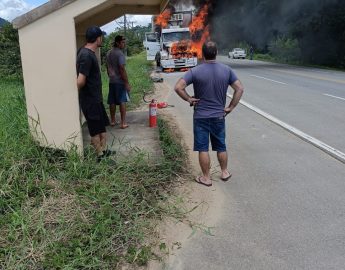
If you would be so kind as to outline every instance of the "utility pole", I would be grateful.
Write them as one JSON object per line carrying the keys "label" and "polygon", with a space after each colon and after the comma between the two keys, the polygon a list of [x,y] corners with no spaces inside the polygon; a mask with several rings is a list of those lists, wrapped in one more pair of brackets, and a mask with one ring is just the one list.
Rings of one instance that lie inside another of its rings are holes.
{"label": "utility pole", "polygon": [[127,17],[125,13],[124,18],[124,36],[126,39],[127,35]]}
{"label": "utility pole", "polygon": [[126,39],[127,37],[127,30],[134,27],[134,24],[138,22],[129,20],[127,15],[125,14],[123,17],[123,21],[116,22],[121,26],[121,29],[123,26],[124,36]]}

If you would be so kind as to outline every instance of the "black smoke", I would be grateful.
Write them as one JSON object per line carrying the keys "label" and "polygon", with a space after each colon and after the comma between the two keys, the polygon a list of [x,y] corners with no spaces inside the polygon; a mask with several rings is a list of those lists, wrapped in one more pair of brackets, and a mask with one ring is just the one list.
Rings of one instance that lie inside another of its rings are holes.
{"label": "black smoke", "polygon": [[229,49],[241,42],[245,42],[250,45],[254,46],[258,51],[267,52],[270,42],[282,36],[296,39],[301,53],[301,61],[313,64],[322,64],[345,67],[345,0],[191,0],[183,2],[193,5],[197,10],[205,4],[209,5],[209,20],[211,36],[218,44],[220,48]]}

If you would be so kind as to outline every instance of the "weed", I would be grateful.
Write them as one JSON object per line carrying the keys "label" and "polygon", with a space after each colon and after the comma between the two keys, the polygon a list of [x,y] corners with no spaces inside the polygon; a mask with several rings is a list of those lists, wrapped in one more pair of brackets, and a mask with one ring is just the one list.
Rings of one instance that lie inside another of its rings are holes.
{"label": "weed", "polygon": [[[152,220],[158,219],[175,209],[167,203],[175,177],[184,167],[184,156],[181,146],[173,140],[165,121],[159,121],[159,128],[161,132],[161,143],[165,156],[160,162],[149,163],[140,152],[136,155],[118,162],[117,166],[110,166],[106,163],[96,163],[92,151],[86,150],[83,159],[73,150],[66,152],[43,148],[36,144],[29,131],[22,83],[12,80],[1,80],[0,85],[0,212],[0,269],[114,269],[123,261],[144,265],[152,256],[151,247],[147,240],[153,231]],[[144,68],[134,68],[134,74],[139,74],[133,82],[132,98],[137,96],[141,98],[138,91],[141,86],[149,89],[153,86],[146,79],[147,73]],[[138,59],[132,57],[128,63],[141,63],[143,55]],[[128,67],[130,75],[132,70]]]}

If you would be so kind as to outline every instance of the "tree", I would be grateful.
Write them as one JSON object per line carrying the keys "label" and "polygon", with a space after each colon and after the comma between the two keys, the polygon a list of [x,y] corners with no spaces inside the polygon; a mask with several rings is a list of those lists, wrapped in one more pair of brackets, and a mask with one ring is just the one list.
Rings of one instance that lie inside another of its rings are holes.
{"label": "tree", "polygon": [[[127,52],[129,56],[142,52],[144,50],[143,41],[145,36],[145,32],[150,32],[150,27],[138,26],[133,26],[135,27],[127,28],[126,30]],[[102,51],[101,49],[102,58],[103,60],[108,50],[110,50],[113,44],[116,35],[124,35],[124,29],[119,29],[105,37],[103,44]]]}
{"label": "tree", "polygon": [[21,77],[22,75],[22,70],[20,52],[19,44],[18,31],[13,28],[12,24],[8,23],[2,27],[0,34],[0,77],[10,77],[8,76]]}
{"label": "tree", "polygon": [[298,39],[302,54],[302,58],[303,62],[307,63],[339,67],[345,68],[345,7],[343,1],[338,0],[324,6],[324,8],[315,13],[307,9],[301,10],[292,23],[292,35]]}

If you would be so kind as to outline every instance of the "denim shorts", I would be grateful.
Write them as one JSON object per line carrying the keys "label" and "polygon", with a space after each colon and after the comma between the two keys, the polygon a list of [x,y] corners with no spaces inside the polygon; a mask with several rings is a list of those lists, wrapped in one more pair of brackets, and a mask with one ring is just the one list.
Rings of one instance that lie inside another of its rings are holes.
{"label": "denim shorts", "polygon": [[211,139],[212,150],[219,152],[226,152],[225,135],[225,117],[221,117],[217,118],[193,119],[194,133],[194,151],[205,152],[209,152],[209,142]]}
{"label": "denim shorts", "polygon": [[116,83],[110,83],[109,85],[108,104],[111,105],[111,104],[120,105],[123,103],[124,103],[128,102],[127,93],[127,91],[124,84]]}

